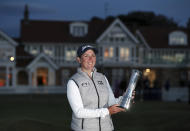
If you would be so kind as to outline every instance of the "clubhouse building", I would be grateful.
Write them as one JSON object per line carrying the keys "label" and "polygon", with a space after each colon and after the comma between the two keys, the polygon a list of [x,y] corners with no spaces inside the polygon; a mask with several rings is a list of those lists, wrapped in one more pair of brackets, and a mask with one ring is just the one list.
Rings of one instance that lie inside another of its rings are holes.
{"label": "clubhouse building", "polygon": [[[65,92],[67,82],[70,76],[74,74],[78,66],[76,59],[76,51],[79,46],[83,44],[90,44],[98,48],[97,62],[96,66],[100,72],[103,72],[107,77],[114,91],[119,87],[120,83],[125,79],[127,83],[132,69],[138,69],[142,71],[142,77],[139,84],[143,89],[148,88],[153,90],[155,89],[160,91],[163,99],[171,99],[167,97],[172,93],[176,93],[175,99],[181,95],[188,97],[187,88],[190,82],[190,29],[182,28],[164,28],[148,26],[144,27],[137,27],[131,26],[119,19],[108,20],[110,19],[102,20],[95,18],[89,21],[58,21],[36,20],[30,20],[28,16],[28,11],[26,7],[23,21],[21,19],[20,35],[20,39],[14,39],[7,35],[7,34],[0,30],[0,90],[6,92],[13,89],[19,92],[33,92],[48,89],[45,91],[60,92],[60,93]],[[148,80],[148,86],[145,86],[145,79]],[[187,97],[182,100],[186,101]],[[179,89],[182,94],[179,94]]]}

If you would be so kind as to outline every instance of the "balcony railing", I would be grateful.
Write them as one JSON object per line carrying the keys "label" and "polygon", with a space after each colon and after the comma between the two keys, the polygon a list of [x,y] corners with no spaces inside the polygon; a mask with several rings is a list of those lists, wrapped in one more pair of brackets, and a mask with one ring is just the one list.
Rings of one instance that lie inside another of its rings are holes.
{"label": "balcony railing", "polygon": [[142,63],[142,64],[155,65],[166,65],[170,66],[168,65],[175,66],[183,66],[190,65],[190,59],[184,59],[180,61],[173,61],[165,60],[157,58],[145,58]]}
{"label": "balcony railing", "polygon": [[[130,58],[130,59],[126,61],[122,60],[117,57],[115,57],[108,59],[103,59],[103,57],[99,57],[98,55],[97,60],[97,65],[101,65],[113,67],[116,66],[131,66],[135,65],[142,66],[140,65],[159,66],[189,66],[190,64],[190,58],[184,58],[186,59],[175,61],[177,60],[165,60],[158,57],[147,58],[149,57],[141,58],[136,57],[134,58]],[[55,58],[54,61],[59,67],[63,66],[76,67],[78,66],[78,64],[75,59],[71,60],[66,60],[63,58]]]}

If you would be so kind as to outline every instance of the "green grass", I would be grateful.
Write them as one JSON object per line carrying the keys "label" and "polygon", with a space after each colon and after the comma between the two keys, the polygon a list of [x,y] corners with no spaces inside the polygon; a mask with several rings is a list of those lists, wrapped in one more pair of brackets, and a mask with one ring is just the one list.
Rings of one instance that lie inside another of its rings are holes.
{"label": "green grass", "polygon": [[[51,97],[47,96],[35,96],[31,97],[23,96],[15,96],[6,96],[0,97],[0,131],[69,131],[70,127],[71,115],[71,110],[69,106],[65,95],[60,96],[55,96]],[[149,101],[139,102],[137,101],[127,112],[123,112],[112,116],[113,122],[116,130],[119,131],[179,131],[190,131],[190,106],[186,103],[169,102]]]}
{"label": "green grass", "polygon": [[190,123],[189,125],[190,119],[190,105],[183,103],[175,103],[152,101],[148,101],[150,102],[139,102],[134,105],[133,106],[129,111],[125,113],[121,113],[117,115],[113,116],[113,119],[115,124],[115,128],[124,131],[174,131],[189,131],[190,129]]}

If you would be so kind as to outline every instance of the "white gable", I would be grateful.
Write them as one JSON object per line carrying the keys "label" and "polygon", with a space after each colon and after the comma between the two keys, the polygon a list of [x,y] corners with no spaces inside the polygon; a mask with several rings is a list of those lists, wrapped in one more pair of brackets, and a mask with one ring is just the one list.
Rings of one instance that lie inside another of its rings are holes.
{"label": "white gable", "polygon": [[17,46],[18,44],[10,37],[4,33],[5,32],[0,31],[0,46],[6,45]]}
{"label": "white gable", "polygon": [[[9,62],[13,60],[15,57],[15,46],[19,45],[11,38],[7,35],[1,31],[0,32],[0,60],[1,64],[4,63],[4,64]],[[9,59],[13,58],[12,59],[12,60]],[[12,64],[14,64],[13,62]]]}
{"label": "white gable", "polygon": [[42,53],[36,57],[27,67],[27,69],[30,69],[30,71],[33,67],[35,69],[37,67],[49,67],[53,69],[57,69],[59,68],[55,65],[57,64],[53,64],[55,63],[46,55]]}
{"label": "white gable", "polygon": [[137,39],[135,37],[122,22],[118,19],[116,19],[103,33],[97,40],[97,43],[104,42],[122,42],[131,41],[137,43],[139,43]]}
{"label": "white gable", "polygon": [[145,39],[139,29],[138,31],[137,29],[136,34],[138,37],[141,42],[142,40],[142,45],[143,43],[145,47],[150,49],[150,47],[146,40]]}

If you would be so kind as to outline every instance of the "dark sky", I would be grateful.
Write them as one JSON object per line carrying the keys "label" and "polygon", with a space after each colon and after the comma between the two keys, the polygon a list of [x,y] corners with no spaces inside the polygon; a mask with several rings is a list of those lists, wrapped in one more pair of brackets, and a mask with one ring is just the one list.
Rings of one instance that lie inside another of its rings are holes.
{"label": "dark sky", "polygon": [[[97,16],[103,18],[107,15],[115,16],[119,14],[127,14],[133,11],[152,11],[156,14],[161,14],[166,16],[169,18],[173,18],[179,25],[186,26],[187,21],[190,16],[190,0],[0,0],[0,29],[9,35],[15,37],[19,37],[20,21],[23,17],[24,5],[28,3],[30,14],[29,19],[62,20],[90,20],[93,16]],[[105,13],[105,6],[108,9]]]}

